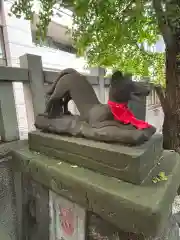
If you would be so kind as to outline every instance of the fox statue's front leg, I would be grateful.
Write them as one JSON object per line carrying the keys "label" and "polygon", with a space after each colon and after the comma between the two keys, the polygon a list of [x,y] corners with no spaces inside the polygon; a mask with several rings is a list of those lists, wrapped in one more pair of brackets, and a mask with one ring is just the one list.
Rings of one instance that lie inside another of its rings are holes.
{"label": "fox statue's front leg", "polygon": [[70,95],[68,94],[66,94],[63,98],[59,99],[54,99],[50,97],[50,98],[47,102],[45,111],[44,115],[45,115],[51,118],[56,118],[63,115],[63,114],[70,115],[72,114],[68,111],[68,103],[71,99]]}
{"label": "fox statue's front leg", "polygon": [[59,100],[55,100],[52,104],[52,106],[49,112],[46,113],[49,119],[50,118],[56,118],[61,116],[62,114],[63,116],[63,106],[64,102],[63,104],[63,99],[57,99]]}

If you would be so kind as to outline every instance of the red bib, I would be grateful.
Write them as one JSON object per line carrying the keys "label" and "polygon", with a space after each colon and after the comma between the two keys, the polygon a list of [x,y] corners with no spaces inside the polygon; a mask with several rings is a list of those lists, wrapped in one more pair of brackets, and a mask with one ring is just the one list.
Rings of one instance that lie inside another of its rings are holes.
{"label": "red bib", "polygon": [[146,122],[142,120],[138,120],[129,109],[127,103],[124,103],[122,104],[110,101],[108,101],[108,104],[114,117],[114,119],[119,121],[125,124],[130,124],[134,126],[138,129],[144,129],[152,127],[151,125]]}

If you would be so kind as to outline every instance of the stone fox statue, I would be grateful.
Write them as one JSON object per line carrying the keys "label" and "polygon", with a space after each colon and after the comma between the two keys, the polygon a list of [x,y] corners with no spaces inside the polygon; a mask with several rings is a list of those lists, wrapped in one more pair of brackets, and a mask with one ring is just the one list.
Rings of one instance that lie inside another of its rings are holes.
{"label": "stone fox statue", "polygon": [[[69,68],[62,71],[47,93],[49,95],[49,99],[47,103],[45,112],[49,115],[54,104],[58,101],[62,100],[60,104],[63,105],[64,113],[68,113],[67,106],[68,102],[72,99],[75,103],[80,113],[81,119],[86,121],[92,124],[95,122],[107,120],[113,120],[113,116],[108,106],[100,103],[97,97],[91,84],[87,81],[86,77],[75,70],[70,68]],[[146,85],[141,83],[135,82],[127,77],[125,77],[119,70],[112,75],[109,93],[109,99],[111,102],[122,103],[128,103],[129,100],[139,100],[139,97],[148,95],[150,90]]]}
{"label": "stone fox statue", "polygon": [[[45,115],[38,116],[35,123],[36,127],[45,131],[48,131],[60,134],[65,133],[72,135],[85,136],[83,137],[101,141],[117,141],[130,144],[138,144],[147,140],[155,133],[156,129],[144,121],[136,119],[133,114],[128,108],[128,100],[138,100],[139,102],[141,96],[147,96],[150,90],[148,86],[142,83],[132,81],[128,76],[124,76],[121,72],[117,71],[113,74],[110,81],[109,96],[108,104],[104,104],[100,103],[96,95],[92,86],[88,81],[85,76],[73,69],[69,68],[62,71],[47,93],[49,97],[46,107]],[[67,106],[70,99],[74,101],[80,113],[80,117],[69,114]],[[56,110],[52,115],[52,110],[55,105]]]}

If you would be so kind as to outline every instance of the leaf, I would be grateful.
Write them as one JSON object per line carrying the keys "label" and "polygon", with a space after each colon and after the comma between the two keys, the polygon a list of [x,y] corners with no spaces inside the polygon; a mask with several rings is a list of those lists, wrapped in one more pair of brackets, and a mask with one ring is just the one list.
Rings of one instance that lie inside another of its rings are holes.
{"label": "leaf", "polygon": [[152,180],[153,183],[157,183],[163,181],[167,181],[168,179],[168,178],[165,174],[165,172],[159,172],[159,173],[156,177],[155,176]]}
{"label": "leaf", "polygon": [[160,172],[158,175],[159,179],[162,181],[166,181],[168,179],[166,175],[165,176],[165,172]]}
{"label": "leaf", "polygon": [[155,178],[153,178],[152,182],[155,183],[159,182],[159,180],[156,176]]}

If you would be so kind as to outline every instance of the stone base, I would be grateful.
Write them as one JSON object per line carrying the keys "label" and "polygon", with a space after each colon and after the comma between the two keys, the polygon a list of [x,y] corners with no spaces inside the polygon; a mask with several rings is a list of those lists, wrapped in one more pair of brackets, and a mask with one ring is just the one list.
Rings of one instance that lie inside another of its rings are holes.
{"label": "stone base", "polygon": [[73,164],[87,168],[114,177],[129,182],[136,184],[140,184],[145,181],[152,170],[158,162],[162,154],[162,135],[154,135],[149,141],[142,145],[133,147],[125,146],[118,144],[111,144],[93,141],[82,138],[69,137],[65,136],[61,136],[53,134],[42,133],[41,131],[34,131],[29,134],[29,146],[31,150],[43,153],[49,156],[56,157]]}
{"label": "stone base", "polygon": [[106,239],[107,240],[180,240],[179,231],[179,229],[175,219],[174,216],[171,215],[168,220],[167,224],[164,230],[160,236],[156,237],[147,237],[142,234],[138,234],[134,233],[120,231],[111,224],[105,221],[101,218],[94,214],[89,213],[88,220],[88,240]]}
{"label": "stone base", "polygon": [[92,212],[104,220],[110,223],[120,231],[134,233],[138,234],[144,237],[144,239],[152,239],[161,236],[167,225],[169,217],[171,214],[171,207],[179,185],[180,179],[180,156],[174,152],[164,151],[163,156],[156,170],[152,175],[154,177],[160,172],[165,172],[168,181],[162,181],[156,184],[153,183],[152,180],[141,185],[135,185],[110,177],[94,172],[90,170],[72,165],[62,161],[61,159],[58,160],[35,152],[31,152],[27,147],[23,150],[13,151],[12,154],[14,166],[13,169],[14,172],[21,172],[30,176],[35,181],[64,197],[78,204],[83,207],[88,211]]}
{"label": "stone base", "polygon": [[[40,184],[34,181],[29,174],[24,173],[22,176],[22,181],[23,191],[22,193],[24,201],[23,202],[23,208],[31,210],[28,212],[23,212],[22,223],[22,240],[26,239],[31,240],[37,240],[41,239],[46,240],[53,239],[67,239],[62,227],[60,223],[62,219],[59,213],[60,207],[67,209],[72,209],[73,217],[74,221],[73,222],[74,230],[71,236],[71,240],[86,240],[84,239],[93,240],[159,240],[179,240],[179,230],[177,224],[174,220],[173,216],[170,216],[167,226],[165,230],[159,238],[150,237],[146,238],[143,234],[139,234],[121,231],[115,226],[92,212],[84,212],[83,208],[51,191],[47,188]],[[1,234],[2,236],[2,240],[7,240],[5,236]]]}

